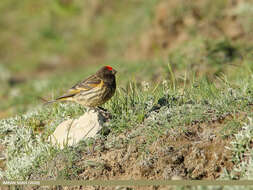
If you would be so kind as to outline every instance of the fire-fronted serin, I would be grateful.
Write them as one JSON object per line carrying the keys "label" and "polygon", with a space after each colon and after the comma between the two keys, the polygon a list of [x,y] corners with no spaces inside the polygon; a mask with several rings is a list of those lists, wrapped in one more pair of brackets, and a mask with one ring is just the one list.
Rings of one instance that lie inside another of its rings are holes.
{"label": "fire-fronted serin", "polygon": [[107,101],[114,95],[116,88],[116,82],[115,75],[117,71],[112,68],[113,67],[108,66],[104,66],[93,75],[85,79],[79,83],[78,83],[68,90],[64,95],[59,97],[54,100],[47,102],[50,103],[58,101],[73,101],[82,105],[93,108],[99,106],[103,104]]}

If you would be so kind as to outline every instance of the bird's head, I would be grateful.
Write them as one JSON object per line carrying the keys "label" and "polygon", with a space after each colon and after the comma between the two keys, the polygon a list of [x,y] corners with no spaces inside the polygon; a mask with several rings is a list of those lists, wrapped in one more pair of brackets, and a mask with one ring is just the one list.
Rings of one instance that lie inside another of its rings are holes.
{"label": "bird's head", "polygon": [[109,79],[114,78],[116,73],[118,72],[110,66],[105,66],[103,67],[99,70],[97,71],[97,75],[102,78],[105,79]]}

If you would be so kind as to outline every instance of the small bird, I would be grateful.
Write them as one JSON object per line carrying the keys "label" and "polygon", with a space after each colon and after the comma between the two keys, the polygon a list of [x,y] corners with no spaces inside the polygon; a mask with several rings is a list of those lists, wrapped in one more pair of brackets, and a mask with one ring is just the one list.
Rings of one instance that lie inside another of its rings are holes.
{"label": "small bird", "polygon": [[103,104],[107,101],[114,95],[116,88],[116,83],[115,74],[118,72],[115,70],[110,66],[104,66],[93,75],[85,79],[79,83],[78,83],[68,90],[64,95],[59,97],[54,100],[50,101],[47,101],[47,103],[51,103],[59,101],[72,101],[80,104],[90,108],[94,108],[99,106]]}

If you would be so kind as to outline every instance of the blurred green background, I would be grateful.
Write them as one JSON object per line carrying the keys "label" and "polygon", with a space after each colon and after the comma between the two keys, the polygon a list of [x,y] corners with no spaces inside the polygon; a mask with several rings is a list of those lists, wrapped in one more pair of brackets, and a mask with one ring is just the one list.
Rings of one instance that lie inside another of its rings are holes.
{"label": "blurred green background", "polygon": [[140,86],[144,80],[150,82],[154,85],[165,80],[171,80],[168,64],[170,64],[178,84],[182,84],[186,76],[187,82],[194,77],[200,78],[204,77],[210,81],[215,82],[219,76],[227,75],[228,80],[238,79],[253,70],[253,34],[253,0],[234,1],[230,0],[197,0],[193,1],[183,0],[174,1],[156,0],[133,0],[123,1],[109,0],[105,1],[99,0],[26,0],[21,1],[13,0],[1,0],[0,7],[0,119],[24,112],[43,103],[36,97],[40,96],[50,99],[61,94],[74,84],[97,70],[103,65],[112,65],[118,72],[117,80],[119,87],[124,85],[128,80],[134,80]]}

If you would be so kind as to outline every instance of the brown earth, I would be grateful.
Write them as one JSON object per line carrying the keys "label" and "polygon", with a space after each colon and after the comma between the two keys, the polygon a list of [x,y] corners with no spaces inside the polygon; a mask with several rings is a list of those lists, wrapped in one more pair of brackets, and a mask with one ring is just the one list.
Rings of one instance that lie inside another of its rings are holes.
{"label": "brown earth", "polygon": [[[131,141],[134,143],[123,143],[124,136],[128,136],[128,133],[119,137],[122,141],[119,148],[109,149],[104,146],[103,142],[97,142],[96,146],[101,146],[100,151],[96,151],[91,155],[88,153],[84,153],[83,158],[78,162],[77,167],[85,167],[83,173],[79,174],[80,179],[92,180],[97,179],[123,179],[172,179],[176,178],[185,179],[217,179],[220,175],[223,169],[225,168],[229,171],[233,168],[233,164],[231,160],[231,152],[226,147],[230,146],[231,137],[227,138],[221,135],[221,131],[226,123],[231,119],[229,115],[225,118],[220,118],[213,122],[196,124],[189,126],[184,130],[186,132],[175,132],[171,131],[163,135],[156,141],[147,147],[144,154],[142,148],[147,145],[146,138],[145,136],[140,136],[136,137]],[[92,164],[87,166],[88,162]]]}
{"label": "brown earth", "polygon": [[[126,57],[136,59],[143,58],[141,59],[152,58],[158,56],[162,56],[167,57],[170,50],[175,48],[184,42],[191,39],[195,36],[200,36],[207,39],[219,39],[225,37],[234,41],[239,40],[252,40],[252,35],[245,30],[242,25],[242,18],[238,17],[238,15],[234,14],[234,10],[243,3],[247,2],[247,0],[235,1],[227,1],[222,9],[219,14],[217,11],[219,9],[217,1],[198,0],[193,1],[178,0],[180,1],[161,1],[154,9],[154,18],[150,26],[139,36],[134,41],[129,47],[128,51],[126,51]],[[195,32],[195,35],[191,34]]]}
{"label": "brown earth", "polygon": [[[221,131],[224,127],[233,117],[228,115],[223,117],[217,118],[207,123],[194,123],[183,130],[178,130],[174,129],[162,135],[152,144],[148,144],[146,137],[140,135],[133,138],[130,143],[125,141],[132,131],[127,132],[118,136],[118,142],[116,147],[108,148],[103,140],[97,140],[95,146],[100,148],[91,152],[87,151],[82,151],[81,159],[75,163],[75,168],[82,168],[78,176],[78,180],[127,180],[132,179],[136,180],[141,179],[167,179],[171,180],[184,179],[204,179],[213,180],[219,178],[223,170],[231,171],[234,165],[231,160],[232,154],[230,150],[225,147],[230,147],[230,143],[233,137],[223,137]],[[108,187],[96,186],[90,187],[76,186],[74,187],[63,187],[63,189],[151,189],[168,189],[168,187],[162,186],[122,187]],[[241,113],[236,116],[239,120],[244,120],[248,115]],[[64,159],[58,163],[58,169],[62,168]],[[140,126],[132,130],[138,130]],[[57,161],[61,160],[57,158]]]}

